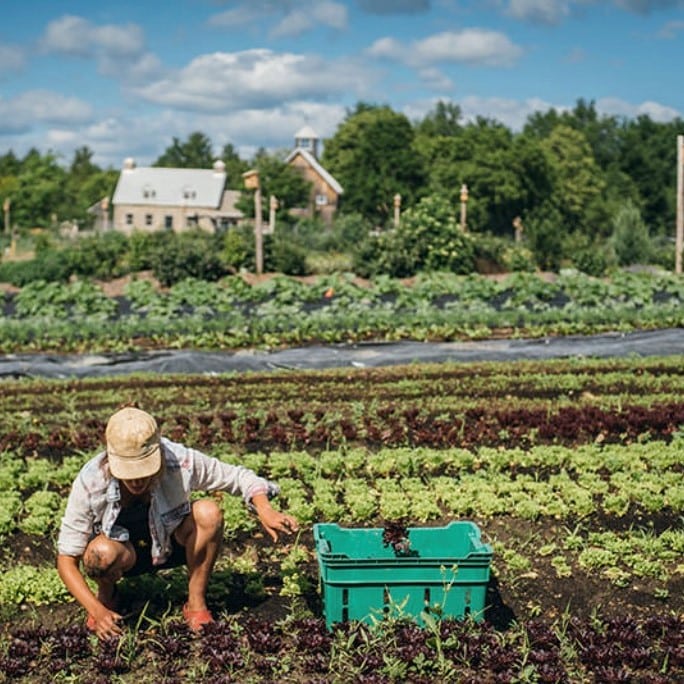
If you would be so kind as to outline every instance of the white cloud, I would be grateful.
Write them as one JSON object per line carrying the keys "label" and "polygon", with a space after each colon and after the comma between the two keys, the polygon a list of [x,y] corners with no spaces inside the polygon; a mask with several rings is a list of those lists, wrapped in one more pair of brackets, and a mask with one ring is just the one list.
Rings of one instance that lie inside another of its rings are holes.
{"label": "white cloud", "polygon": [[669,39],[673,39],[677,37],[679,33],[684,32],[684,21],[671,21],[667,23],[663,26],[658,34],[660,38]]}
{"label": "white cloud", "polygon": [[245,110],[231,113],[224,119],[223,132],[229,131],[231,139],[240,143],[257,147],[262,145],[269,148],[293,147],[295,133],[305,124],[310,126],[321,138],[331,137],[346,115],[346,109],[340,104],[315,103],[302,101],[290,103],[282,107],[268,110]]}
{"label": "white cloud", "polygon": [[363,94],[371,76],[367,70],[362,70],[353,62],[327,62],[318,57],[286,53],[276,53],[264,48],[233,53],[220,52],[199,56],[178,72],[135,91],[140,97],[154,103],[194,111],[217,112],[248,108],[260,108],[308,98],[319,100],[332,95]]}
{"label": "white cloud", "polygon": [[309,8],[295,9],[287,14],[271,32],[272,37],[297,35],[314,28],[320,24],[338,30],[346,28],[348,19],[346,6],[333,2],[320,2]]}
{"label": "white cloud", "polygon": [[151,53],[145,53],[133,59],[126,59],[122,60],[114,58],[110,56],[104,56],[100,59],[99,66],[100,73],[123,82],[131,86],[144,84],[164,76],[168,70],[164,68],[159,59]]}
{"label": "white cloud", "polygon": [[158,77],[163,71],[158,58],[145,50],[144,32],[138,25],[133,23],[117,25],[113,24],[97,25],[81,17],[66,15],[50,23],[47,27],[39,44],[45,52],[96,60],[99,72],[104,75],[129,83],[139,83],[148,79]]}
{"label": "white cloud", "polygon": [[566,18],[570,13],[570,2],[563,0],[510,0],[506,13],[516,19],[530,21],[535,23],[550,24],[558,24],[561,20]]}
{"label": "white cloud", "polygon": [[[517,100],[504,98],[468,96],[453,101],[462,111],[461,123],[473,122],[477,117],[483,117],[498,121],[514,131],[520,131],[525,123],[529,115],[537,111],[546,111],[555,106],[538,98],[530,98],[526,100]],[[436,97],[428,100],[418,101],[404,108],[404,112],[410,120],[417,121],[422,119],[433,110],[440,99],[447,102],[451,99],[447,97]],[[566,108],[556,106],[557,110],[561,111]]]}
{"label": "white cloud", "polygon": [[530,114],[539,111],[547,111],[553,107],[560,111],[566,107],[553,105],[539,98],[531,98],[520,100],[492,97],[486,98],[474,96],[468,96],[458,101],[466,121],[474,121],[478,116],[492,119],[502,123],[514,131],[520,131],[526,122]]}
{"label": "white cloud", "polygon": [[365,11],[372,14],[378,14],[383,15],[409,13],[409,14],[426,12],[430,10],[430,0],[357,0],[358,5]]}
{"label": "white cloud", "polygon": [[384,37],[378,39],[368,48],[367,52],[370,56],[375,57],[400,60],[404,54],[404,46],[399,40],[392,37]]}
{"label": "white cloud", "polygon": [[268,17],[272,16],[278,12],[278,7],[272,2],[268,0],[253,0],[234,8],[220,12],[211,16],[207,22],[209,26],[216,28],[233,28],[263,21]]}
{"label": "white cloud", "polygon": [[132,157],[142,166],[152,164],[172,142],[174,136],[184,141],[192,131],[200,130],[207,135],[214,145],[214,153],[218,155],[225,143],[232,143],[245,160],[262,147],[272,151],[292,148],[294,141],[294,135],[304,124],[308,124],[323,138],[332,136],[347,112],[342,105],[300,101],[269,109],[246,109],[219,115],[182,113],[169,110],[132,117],[125,113],[109,116],[93,123],[75,128],[54,127],[47,132],[40,131],[40,135],[31,133],[22,137],[23,148],[14,150],[19,153],[29,149],[33,144],[40,149],[44,148],[47,140],[51,149],[62,154],[63,158],[70,159],[78,146],[86,145],[94,151],[93,161],[103,167],[120,168],[125,158]]}
{"label": "white cloud", "polygon": [[25,63],[25,54],[23,50],[16,46],[4,44],[0,44],[0,74],[7,73],[17,72],[22,69]]}
{"label": "white cloud", "polygon": [[112,56],[129,57],[141,54],[144,48],[144,37],[142,29],[136,24],[98,26],[79,16],[66,15],[50,23],[47,27],[41,42],[42,47],[48,52],[87,56],[98,54],[106,54]]}
{"label": "white cloud", "polygon": [[212,15],[208,21],[208,25],[215,28],[232,28],[251,25],[263,28],[265,24],[275,21],[275,25],[270,27],[269,33],[272,37],[287,36],[295,36],[314,29],[320,25],[337,30],[346,29],[348,21],[348,11],[346,5],[330,0],[291,0],[287,2],[279,2],[275,0],[251,0],[234,8]]}
{"label": "white cloud", "polygon": [[430,67],[419,70],[419,76],[424,86],[438,92],[448,91],[453,90],[453,82],[447,76],[437,69]]}
{"label": "white cloud", "polygon": [[367,51],[370,56],[387,58],[403,62],[412,66],[425,66],[436,63],[454,62],[490,66],[510,66],[524,53],[520,47],[511,42],[509,38],[500,32],[477,28],[472,28],[459,31],[451,31],[435,34],[424,39],[415,41],[409,45],[405,45],[393,38],[388,37],[377,40]]}
{"label": "white cloud", "polygon": [[[479,116],[500,122],[515,132],[522,130],[530,115],[536,112],[544,113],[552,109],[560,112],[572,110],[575,103],[570,105],[554,104],[540,98],[529,98],[524,100],[490,97],[466,96],[452,101],[461,108],[463,123],[472,122]],[[623,117],[633,119],[640,115],[649,116],[654,122],[666,123],[682,115],[677,110],[661,104],[647,101],[637,105],[615,98],[602,98],[594,102],[599,115]],[[439,100],[450,101],[448,97],[436,97],[428,100],[418,101],[404,108],[404,113],[413,121],[420,120],[433,109]]]}
{"label": "white cloud", "polygon": [[[567,18],[574,12],[591,5],[607,4],[606,0],[506,0],[504,12],[515,19],[550,25],[555,25]],[[612,4],[621,9],[632,13],[644,16],[653,13],[684,6],[683,0],[612,0]]]}
{"label": "white cloud", "polygon": [[48,91],[35,90],[25,92],[9,100],[0,99],[0,131],[4,133],[11,132],[25,132],[40,124],[80,124],[92,118],[92,110],[91,105],[79,99]]}
{"label": "white cloud", "polygon": [[674,108],[651,101],[646,101],[636,105],[617,98],[611,98],[605,97],[596,100],[596,109],[599,114],[606,115],[611,115],[633,119],[641,115],[647,116],[657,123],[666,123],[682,115]]}
{"label": "white cloud", "polygon": [[645,15],[661,10],[665,10],[678,7],[682,7],[684,4],[681,0],[614,0],[616,5],[619,7],[638,14]]}

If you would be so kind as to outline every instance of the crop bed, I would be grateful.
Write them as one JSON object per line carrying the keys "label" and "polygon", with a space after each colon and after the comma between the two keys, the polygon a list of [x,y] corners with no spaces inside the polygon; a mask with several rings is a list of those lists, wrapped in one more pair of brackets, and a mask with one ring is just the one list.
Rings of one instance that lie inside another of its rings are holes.
{"label": "crop bed", "polygon": [[77,280],[66,284],[40,281],[30,283],[17,292],[6,292],[0,303],[0,351],[118,351],[143,348],[185,348],[226,349],[372,340],[415,340],[432,341],[599,333],[603,331],[675,328],[683,325],[684,279],[672,273],[615,273],[608,281],[573,272],[563,273],[552,281],[534,273],[516,273],[497,279],[479,275],[459,276],[449,273],[421,274],[410,282],[385,276],[366,282],[345,274],[321,276],[308,283],[278,274],[250,285],[238,274],[213,283],[188,278],[163,291],[147,279],[131,280],[118,295],[108,296],[97,283]]}
{"label": "crop bed", "polygon": [[[0,570],[0,681],[260,682],[289,680],[305,682],[671,682],[684,680],[684,365],[680,357],[666,358],[393,366],[389,368],[211,376],[139,376],[81,380],[7,380],[0,387]],[[107,417],[123,403],[135,403],[156,415],[165,435],[232,462],[241,462],[282,485],[281,504],[303,523],[300,535],[270,544],[236,496],[216,495],[226,514],[225,543],[207,598],[219,621],[199,637],[191,637],[179,618],[186,585],[182,569],[125,581],[121,591],[127,628],[121,640],[100,644],[84,630],[82,611],[70,600],[54,571],[54,539],[69,485],[83,462],[100,448]],[[314,522],[338,522],[344,526],[439,525],[458,519],[474,520],[495,551],[483,622],[442,619],[430,613],[421,629],[397,606],[374,627],[351,623],[326,631],[317,588],[317,569],[311,530]]]}

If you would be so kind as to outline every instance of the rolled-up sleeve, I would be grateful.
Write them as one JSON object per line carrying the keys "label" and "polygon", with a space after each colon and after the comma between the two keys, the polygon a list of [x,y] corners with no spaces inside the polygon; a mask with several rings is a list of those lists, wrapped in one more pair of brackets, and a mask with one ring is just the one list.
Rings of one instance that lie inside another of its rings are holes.
{"label": "rolled-up sleeve", "polygon": [[82,479],[80,474],[73,483],[62,520],[57,542],[58,554],[77,557],[82,555],[86,548],[93,530],[93,517],[90,504],[90,497]]}
{"label": "rolled-up sleeve", "polygon": [[225,463],[216,458],[208,456],[196,450],[192,450],[193,461],[192,490],[225,491],[235,495],[240,494],[248,506],[253,496],[260,494],[266,494],[270,499],[279,494],[279,488],[277,484],[259,476],[251,469],[241,466]]}

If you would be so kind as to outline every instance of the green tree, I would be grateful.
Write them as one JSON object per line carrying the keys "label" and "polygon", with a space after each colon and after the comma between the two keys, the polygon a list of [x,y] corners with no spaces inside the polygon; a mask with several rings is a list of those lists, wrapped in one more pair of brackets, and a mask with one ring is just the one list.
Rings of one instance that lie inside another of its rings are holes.
{"label": "green tree", "polygon": [[469,193],[467,224],[471,230],[486,231],[502,236],[512,236],[512,220],[527,209],[540,203],[550,192],[549,164],[538,143],[528,137],[516,137],[502,124],[479,117],[475,122],[466,125],[448,135],[416,135],[415,152],[422,156],[429,175],[428,185],[431,193],[443,195],[452,206],[460,205],[460,189],[463,184],[468,185]]}
{"label": "green tree", "polygon": [[415,128],[417,136],[423,136],[429,138],[457,136],[462,130],[462,126],[461,122],[462,114],[461,108],[457,105],[449,102],[445,102],[440,100],[430,112],[424,116],[424,118],[416,124]]}
{"label": "green tree", "polygon": [[232,189],[237,190],[243,188],[243,181],[242,174],[249,169],[248,161],[242,160],[232,144],[228,143],[223,148],[220,158],[225,163],[226,179],[226,186]]}
{"label": "green tree", "polygon": [[398,192],[402,197],[402,205],[408,207],[415,203],[423,190],[425,176],[421,158],[413,152],[414,131],[408,119],[386,106],[371,106],[362,104],[343,121],[332,138],[326,141],[322,161],[323,165],[335,176],[344,188],[342,211],[356,211],[379,224],[384,224],[393,212],[393,198]]}
{"label": "green tree", "polygon": [[111,169],[104,171],[98,166],[92,162],[93,152],[86,145],[75,150],[73,158],[67,170],[67,179],[65,191],[70,203],[69,212],[66,218],[78,220],[79,225],[87,225],[92,223],[94,217],[88,213],[88,209],[103,198],[112,196],[118,177],[118,172]]}
{"label": "green tree", "polygon": [[[84,211],[105,197],[112,198],[119,176],[119,171],[111,169],[106,170],[99,170],[87,177],[79,187],[77,199],[78,206]],[[85,213],[82,217],[82,221],[91,221],[93,217]]]}
{"label": "green tree", "polygon": [[4,155],[0,155],[0,176],[17,176],[21,169],[21,163],[12,150],[7,151]]}
{"label": "green tree", "polygon": [[185,142],[174,136],[172,143],[154,163],[153,166],[176,168],[211,168],[215,160],[212,150],[212,143],[206,135],[198,131],[190,134]]}
{"label": "green tree", "polygon": [[572,110],[559,112],[552,108],[546,112],[535,112],[529,116],[524,128],[524,134],[541,140],[549,137],[555,128],[564,125],[582,133],[590,146],[597,164],[603,169],[607,169],[619,159],[621,152],[621,143],[620,126],[617,117],[611,116],[598,116],[594,101],[588,102],[580,98]]}
{"label": "green tree", "polygon": [[101,169],[92,162],[93,152],[88,146],[83,146],[76,149],[71,163],[68,170],[70,181],[77,183],[81,183],[91,175]]}
{"label": "green tree", "polygon": [[638,208],[631,201],[627,201],[614,217],[611,244],[617,258],[619,265],[624,266],[641,263],[648,263],[651,256],[651,244],[648,229]]}
{"label": "green tree", "polygon": [[526,239],[533,252],[535,260],[541,269],[546,270],[558,271],[561,265],[564,237],[563,218],[555,203],[549,201],[542,204],[528,215],[525,220],[526,230]]}
{"label": "green tree", "polygon": [[605,188],[605,183],[587,140],[582,133],[562,124],[552,130],[549,136],[540,143],[553,171],[552,194],[551,199],[561,217],[563,230],[568,231],[578,230],[589,233],[595,232],[596,228],[589,224],[588,213],[593,204],[599,200]]}
{"label": "green tree", "polygon": [[31,149],[22,160],[20,173],[17,178],[18,184],[15,197],[12,203],[12,211],[13,223],[25,228],[34,227],[47,227],[53,225],[55,219],[58,220],[70,214],[70,200],[64,191],[67,174],[57,161],[57,157],[51,152],[42,155],[35,149]]}
{"label": "green tree", "polygon": [[[285,152],[271,154],[260,148],[252,161],[251,167],[258,170],[261,190],[263,219],[267,219],[269,211],[269,197],[274,194],[279,201],[278,216],[280,220],[286,220],[287,211],[294,207],[302,207],[308,205],[311,188],[310,184],[299,171],[284,162]],[[252,191],[245,191],[238,202],[238,206],[247,216],[254,217],[254,203]]]}
{"label": "green tree", "polygon": [[621,152],[619,163],[620,170],[630,178],[638,189],[638,204],[642,211],[644,219],[654,235],[669,235],[675,222],[676,206],[676,174],[677,158],[676,143],[677,135],[684,131],[684,121],[679,118],[666,124],[654,123],[648,116],[639,116],[636,120],[627,122],[623,125]]}

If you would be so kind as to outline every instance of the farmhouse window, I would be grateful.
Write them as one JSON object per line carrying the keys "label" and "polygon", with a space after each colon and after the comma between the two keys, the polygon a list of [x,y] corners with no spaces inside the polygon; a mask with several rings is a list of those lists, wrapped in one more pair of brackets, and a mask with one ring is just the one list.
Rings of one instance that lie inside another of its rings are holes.
{"label": "farmhouse window", "polygon": [[133,225],[133,214],[131,213],[127,213],[125,216],[125,221],[126,225]]}
{"label": "farmhouse window", "polygon": [[166,230],[172,230],[173,228],[173,216],[171,215],[166,215],[164,219],[164,226]]}
{"label": "farmhouse window", "polygon": [[146,214],[145,217],[145,225],[147,226],[151,226],[153,223],[153,218],[152,214]]}

